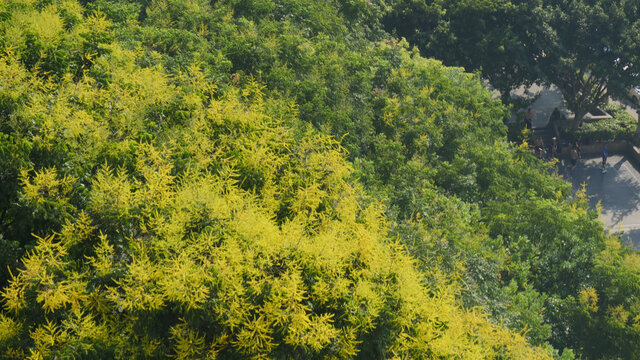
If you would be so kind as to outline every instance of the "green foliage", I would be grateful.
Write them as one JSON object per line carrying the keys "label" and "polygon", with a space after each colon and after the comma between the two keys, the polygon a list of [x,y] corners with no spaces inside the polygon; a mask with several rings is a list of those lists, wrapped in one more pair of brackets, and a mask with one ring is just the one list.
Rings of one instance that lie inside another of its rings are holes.
{"label": "green foliage", "polygon": [[20,217],[27,216],[24,211],[12,205],[18,201],[20,186],[18,179],[19,175],[21,169],[27,166],[28,162],[28,156],[30,144],[26,141],[19,141],[4,133],[0,133],[0,193],[3,197],[0,203],[0,250],[2,253],[2,262],[1,264],[3,271],[0,276],[1,280],[8,278],[8,274],[5,272],[8,267],[15,267],[20,254],[20,235],[27,231],[28,223],[19,221]]}
{"label": "green foliage", "polygon": [[595,257],[604,247],[604,235],[594,213],[586,211],[588,206],[584,193],[578,193],[577,199],[570,202],[559,201],[563,195],[559,194],[560,199],[536,199],[535,193],[527,192],[523,197],[529,197],[529,201],[522,201],[509,204],[503,203],[495,203],[490,205],[486,214],[491,232],[503,236],[506,252],[513,254],[510,268],[504,275],[507,279],[514,278],[520,281],[529,280],[536,288],[549,293],[564,296],[577,293],[582,283],[575,279],[586,279],[591,271]]}
{"label": "green foliage", "polygon": [[563,319],[569,325],[562,329],[554,329],[557,335],[553,340],[557,343],[572,343],[583,354],[590,358],[633,358],[638,350],[638,338],[640,334],[638,322],[640,318],[638,311],[639,258],[636,252],[622,246],[618,239],[608,239],[606,250],[601,253],[596,260],[594,275],[587,283],[577,296],[568,298],[554,305],[553,315]]}
{"label": "green foliage", "polygon": [[0,29],[4,41],[0,45],[3,52],[16,55],[27,68],[41,74],[45,78],[53,77],[54,81],[66,74],[71,74],[77,78],[92,67],[92,59],[103,54],[106,50],[103,45],[110,41],[110,23],[106,21],[104,17],[97,13],[89,16],[81,22],[83,9],[76,1],[57,1],[42,7],[36,11],[28,10],[21,1],[9,1],[7,6],[10,14]]}
{"label": "green foliage", "polygon": [[610,119],[605,119],[592,122],[585,122],[579,129],[574,130],[563,128],[563,138],[572,141],[581,138],[583,142],[594,142],[616,140],[633,140],[637,126],[637,120],[631,115],[620,105],[612,103],[603,108],[613,117]]}
{"label": "green foliage", "polygon": [[626,89],[639,83],[637,32],[640,7],[634,1],[618,0],[578,1],[566,0],[506,1],[458,0],[393,1],[392,9],[383,19],[388,30],[406,38],[412,44],[419,47],[423,55],[439,59],[448,65],[463,66],[472,71],[478,71],[508,100],[510,90],[536,82],[555,84],[560,89],[569,107],[576,115],[572,125],[575,130],[587,112],[605,104],[608,97],[623,97]]}
{"label": "green foliage", "polygon": [[[424,57],[382,31],[380,19],[393,8],[377,1],[222,1],[180,0],[130,1],[103,0],[88,3],[85,10],[73,1],[0,3],[0,78],[1,151],[13,154],[0,162],[8,197],[2,200],[2,243],[13,273],[3,293],[5,309],[0,320],[0,345],[7,357],[158,358],[170,355],[180,358],[527,358],[573,358],[571,350],[560,353],[549,346],[578,348],[581,338],[560,338],[555,332],[575,319],[555,316],[556,304],[569,304],[591,285],[598,253],[604,248],[604,231],[582,199],[570,200],[571,188],[528,152],[526,145],[517,147],[505,141],[507,109],[487,92],[479,77]],[[59,57],[33,55],[30,40]],[[514,10],[503,3],[479,7],[487,11]]]}
{"label": "green foliage", "polygon": [[466,1],[454,0],[416,0],[412,1],[391,1],[392,9],[384,18],[385,29],[407,39],[412,44],[418,47],[424,56],[437,58],[450,66],[462,66],[471,71],[481,71],[483,76],[489,80],[493,87],[500,90],[506,99],[511,89],[534,80],[536,75],[535,62],[538,46],[533,29],[540,25],[542,18],[535,9],[540,1],[515,2],[503,0],[488,1],[478,0]]}
{"label": "green foliage", "polygon": [[[259,200],[236,187],[233,180],[215,175],[195,172],[184,176],[163,191],[148,179],[131,196],[141,199],[138,233],[120,246],[118,236],[99,235],[98,229],[89,222],[82,225],[68,223],[59,237],[41,238],[33,253],[24,259],[24,265],[4,293],[5,309],[18,318],[36,311],[35,323],[25,323],[22,332],[35,325],[37,329],[18,342],[18,346],[36,356],[70,355],[82,350],[87,356],[98,357],[98,349],[104,349],[116,357],[156,357],[170,352],[179,357],[216,355],[223,358],[281,356],[295,354],[308,357],[329,356],[348,358],[374,347],[400,354],[483,354],[496,345],[512,355],[530,359],[535,354],[523,347],[523,339],[492,326],[477,311],[461,312],[446,286],[430,294],[420,284],[420,275],[411,269],[411,262],[400,249],[383,241],[380,215],[376,209],[358,209],[352,195],[342,194],[333,201],[334,208],[318,220],[305,211],[280,226],[274,224],[268,211],[260,205],[270,199]],[[74,262],[68,255],[75,246],[92,242],[95,253],[84,266]],[[169,201],[157,205],[143,199],[148,187]],[[143,160],[146,166],[162,166],[163,160],[150,152]],[[373,329],[386,333],[384,344],[365,337]],[[208,224],[204,229],[191,227],[195,216],[200,219],[203,209]],[[436,330],[448,335],[432,336]],[[422,322],[434,316],[435,322]]]}
{"label": "green foliage", "polygon": [[540,65],[544,74],[544,79],[557,85],[567,101],[568,107],[576,114],[572,128],[576,129],[583,116],[589,111],[604,104],[609,96],[623,97],[627,88],[637,83],[638,77],[638,56],[637,45],[633,44],[634,30],[638,25],[638,16],[640,9],[634,2],[615,0],[602,0],[598,1],[545,1],[543,9],[547,19],[547,27],[539,31],[545,45],[540,48],[550,55],[540,59]]}
{"label": "green foliage", "polygon": [[[213,358],[308,358],[467,357],[548,359],[550,351],[529,345],[523,336],[491,322],[480,308],[467,309],[455,298],[460,286],[434,266],[418,271],[406,248],[390,236],[383,203],[369,197],[356,181],[344,148],[330,136],[320,133],[298,119],[303,111],[288,98],[267,94],[263,84],[245,75],[219,89],[209,78],[211,67],[194,65],[163,68],[161,64],[198,58],[192,52],[205,44],[180,30],[159,33],[174,35],[158,46],[160,61],[154,50],[143,51],[96,39],[99,48],[88,69],[78,74],[68,65],[52,76],[28,62],[29,52],[15,52],[3,57],[3,69],[14,69],[19,78],[0,88],[7,98],[17,98],[6,111],[2,148],[16,154],[3,164],[20,207],[30,210],[34,219],[20,219],[26,223],[40,221],[44,228],[13,273],[2,293],[4,311],[0,317],[0,348],[5,358]],[[441,65],[417,59],[413,63],[406,49],[392,45],[379,50],[397,54],[443,89],[470,79],[457,68],[448,72]],[[426,154],[410,136],[399,135],[411,128],[398,127],[400,133],[377,137],[389,146],[387,155],[410,146]],[[77,18],[74,26],[55,33],[60,38],[91,24],[97,32],[106,21],[100,13]],[[455,150],[454,130],[469,124],[452,122],[450,128],[434,136],[433,149]],[[393,97],[400,96],[406,70],[400,70],[389,94],[389,112],[393,110]],[[162,21],[161,2],[145,7],[146,21]],[[399,160],[371,157],[377,167],[393,171]],[[146,27],[138,34],[144,43],[163,39]],[[416,106],[442,106],[425,94]],[[24,16],[41,14],[41,10],[23,6]],[[435,122],[447,124],[449,118],[460,120],[453,112]],[[108,3],[110,16],[120,14],[117,6]],[[122,21],[137,26],[130,15],[119,15]],[[425,164],[414,158],[415,176]],[[270,67],[260,52],[256,65]],[[203,3],[188,2],[195,14]],[[406,122],[403,112],[396,112],[398,124]],[[353,62],[365,61],[353,52]],[[343,65],[333,53],[332,63]],[[480,91],[479,84],[467,91]]]}

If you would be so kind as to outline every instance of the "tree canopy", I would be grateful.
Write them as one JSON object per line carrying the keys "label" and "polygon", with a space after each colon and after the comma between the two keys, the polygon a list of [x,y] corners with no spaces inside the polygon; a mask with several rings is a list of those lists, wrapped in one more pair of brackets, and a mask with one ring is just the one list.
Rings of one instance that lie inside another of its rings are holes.
{"label": "tree canopy", "polygon": [[510,89],[537,82],[557,85],[575,116],[574,126],[578,125],[586,113],[605,103],[608,97],[624,97],[627,89],[640,81],[639,21],[640,15],[637,2],[624,0],[573,1],[553,0],[542,0],[518,2],[504,1],[448,1],[431,0],[423,1],[399,2],[387,16],[385,22],[387,27],[419,47],[424,55],[442,59],[446,64],[461,66],[473,71],[479,71],[507,100]]}
{"label": "tree canopy", "polygon": [[[402,4],[373,1],[242,1],[166,0],[142,1],[99,0],[82,4],[74,0],[32,1],[13,0],[0,3],[0,131],[0,187],[0,241],[8,271],[1,276],[3,309],[0,319],[0,350],[5,358],[304,358],[491,358],[518,359],[592,357],[631,357],[638,334],[639,310],[634,293],[637,271],[632,253],[605,232],[582,192],[573,194],[569,185],[521,146],[507,142],[504,121],[509,109],[490,95],[479,77],[425,56],[383,30],[389,15],[402,9]],[[506,15],[525,10],[504,1],[477,8]],[[442,19],[449,15],[442,3],[435,13]]]}

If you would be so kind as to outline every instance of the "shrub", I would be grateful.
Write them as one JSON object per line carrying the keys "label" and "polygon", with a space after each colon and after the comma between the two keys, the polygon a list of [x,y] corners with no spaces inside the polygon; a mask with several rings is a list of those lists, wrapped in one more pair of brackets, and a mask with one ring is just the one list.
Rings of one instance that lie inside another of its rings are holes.
{"label": "shrub", "polygon": [[573,131],[568,128],[561,128],[561,136],[568,141],[572,142],[581,137],[583,143],[595,142],[613,140],[632,140],[637,126],[637,120],[625,110],[622,105],[611,103],[604,107],[605,111],[612,115],[612,119],[605,119],[589,123],[583,123],[580,129]]}

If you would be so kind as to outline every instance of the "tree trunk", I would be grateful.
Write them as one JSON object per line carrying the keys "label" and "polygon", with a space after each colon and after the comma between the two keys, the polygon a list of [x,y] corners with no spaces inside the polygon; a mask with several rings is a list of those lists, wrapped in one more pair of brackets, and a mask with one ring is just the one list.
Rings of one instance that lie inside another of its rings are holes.
{"label": "tree trunk", "polygon": [[583,118],[586,114],[586,112],[584,111],[580,111],[575,114],[575,116],[570,125],[572,130],[577,130],[579,127],[583,119]]}

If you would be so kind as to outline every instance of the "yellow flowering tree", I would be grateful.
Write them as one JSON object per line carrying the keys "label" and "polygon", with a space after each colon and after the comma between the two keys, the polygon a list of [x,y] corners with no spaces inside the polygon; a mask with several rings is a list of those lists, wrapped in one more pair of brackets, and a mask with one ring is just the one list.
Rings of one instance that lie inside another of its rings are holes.
{"label": "yellow flowering tree", "polygon": [[[29,62],[29,47],[1,55],[0,73],[11,87],[2,86],[3,95],[19,98],[10,114],[10,133],[36,147],[44,160],[22,165],[16,162],[19,201],[27,208],[57,220],[36,236],[36,243],[13,270],[8,284],[2,291],[3,310],[0,316],[0,352],[8,359],[85,358],[229,358],[481,358],[550,359],[548,350],[529,346],[523,336],[491,322],[481,308],[464,309],[456,299],[459,286],[435,269],[422,273],[390,233],[380,204],[370,199],[351,178],[353,170],[338,142],[299,123],[297,107],[286,100],[265,97],[256,80],[220,93],[195,64],[176,76],[168,76],[160,66],[140,66],[141,54],[100,38],[93,43],[101,52],[83,54],[79,72],[70,63],[51,71],[45,57]],[[18,46],[31,37],[53,48],[87,30],[109,32],[109,23],[98,13],[86,16],[74,1],[54,1],[43,8],[15,0],[1,5],[12,10],[2,29]]]}

